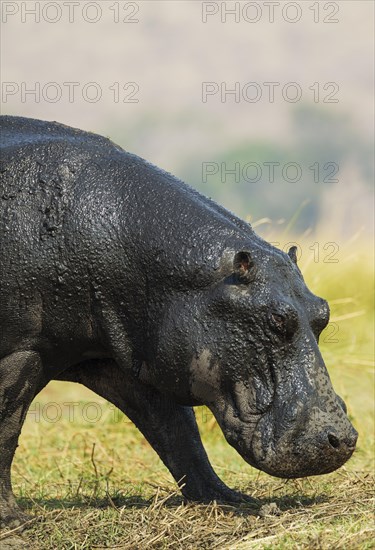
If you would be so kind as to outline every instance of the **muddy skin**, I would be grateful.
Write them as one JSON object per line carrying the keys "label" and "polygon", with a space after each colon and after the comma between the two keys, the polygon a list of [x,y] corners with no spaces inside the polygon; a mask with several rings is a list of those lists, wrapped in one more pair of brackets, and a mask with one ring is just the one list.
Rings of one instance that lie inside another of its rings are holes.
{"label": "muddy skin", "polygon": [[295,249],[285,254],[258,237],[249,225],[167,173],[129,153],[102,137],[54,123],[15,117],[1,117],[0,256],[0,514],[3,525],[13,526],[25,520],[11,492],[10,468],[26,412],[36,394],[52,379],[78,381],[112,402],[132,419],[170,470],[186,498],[199,501],[239,502],[245,497],[225,486],[214,472],[203,449],[192,406],[205,404],[212,410],[228,442],[253,466],[279,477],[298,477],[331,472],[345,463],[354,451],[357,434],[347,418],[344,404],[334,391],[318,347],[318,338],[329,319],[328,303],[310,293],[296,264]]}

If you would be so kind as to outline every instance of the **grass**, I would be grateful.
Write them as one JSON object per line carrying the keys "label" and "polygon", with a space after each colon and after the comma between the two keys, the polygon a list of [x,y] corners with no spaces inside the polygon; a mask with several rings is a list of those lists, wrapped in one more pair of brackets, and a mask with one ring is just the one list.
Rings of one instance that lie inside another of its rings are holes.
{"label": "grass", "polygon": [[250,468],[225,441],[209,411],[201,407],[196,411],[204,443],[215,469],[226,483],[256,497],[261,507],[184,504],[170,475],[149,445],[126,418],[102,399],[82,387],[64,383],[53,382],[37,397],[28,414],[13,467],[13,485],[20,504],[37,517],[23,534],[3,532],[0,536],[0,548],[24,546],[33,549],[90,549],[111,548],[134,549],[249,549],[326,549],[374,549],[374,390],[372,365],[373,357],[373,263],[368,251],[350,242],[346,248],[340,248],[337,263],[324,262],[324,255],[316,263],[308,252],[301,258],[301,266],[310,289],[331,301],[331,323],[321,337],[321,346],[335,389],[346,400],[350,417],[359,432],[358,449],[347,465],[332,474],[300,480],[279,480]]}

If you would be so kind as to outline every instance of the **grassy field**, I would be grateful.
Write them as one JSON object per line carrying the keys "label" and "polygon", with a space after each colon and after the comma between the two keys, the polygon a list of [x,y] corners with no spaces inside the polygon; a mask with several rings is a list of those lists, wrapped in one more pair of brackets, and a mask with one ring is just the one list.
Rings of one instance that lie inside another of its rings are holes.
{"label": "grassy field", "polygon": [[322,249],[318,255],[308,248],[315,242],[306,240],[300,264],[310,288],[331,302],[331,322],[321,339],[321,347],[336,390],[347,402],[349,414],[359,434],[358,449],[347,465],[331,475],[288,481],[273,478],[248,466],[226,442],[209,412],[202,407],[196,411],[204,442],[214,468],[226,483],[256,497],[259,501],[258,507],[184,504],[170,475],[151,448],[129,421],[103,400],[82,387],[64,383],[51,383],[36,399],[29,412],[13,467],[13,481],[15,492],[22,506],[37,517],[21,537],[16,532],[0,534],[0,548],[21,547],[36,549],[92,549],[109,548],[140,549],[151,548],[192,549],[209,548],[241,550],[249,548],[374,549],[374,386],[372,365],[373,355],[373,263],[367,251],[356,243],[349,243],[330,257],[331,249]]}

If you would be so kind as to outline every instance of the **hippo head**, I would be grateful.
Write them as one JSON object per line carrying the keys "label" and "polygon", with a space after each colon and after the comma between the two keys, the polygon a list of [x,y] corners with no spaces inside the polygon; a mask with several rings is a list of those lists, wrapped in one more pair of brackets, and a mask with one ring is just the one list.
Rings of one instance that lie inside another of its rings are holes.
{"label": "hippo head", "polygon": [[185,404],[205,404],[211,409],[227,440],[249,464],[274,476],[290,478],[328,473],[340,467],[350,458],[356,445],[357,435],[346,414],[345,404],[334,390],[318,347],[319,335],[329,322],[329,308],[326,301],[312,294],[306,286],[297,264],[294,247],[286,254],[272,247],[265,250],[253,248],[226,251],[219,270],[222,275],[215,284],[196,292],[178,294],[160,321],[160,328],[156,356],[163,369],[150,369],[158,372],[153,381],[162,391],[171,393],[176,399]]}

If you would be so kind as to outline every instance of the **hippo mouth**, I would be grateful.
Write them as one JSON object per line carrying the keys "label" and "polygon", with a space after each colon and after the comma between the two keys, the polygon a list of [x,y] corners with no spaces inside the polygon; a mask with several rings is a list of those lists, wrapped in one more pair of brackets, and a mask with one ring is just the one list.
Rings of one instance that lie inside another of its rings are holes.
{"label": "hippo mouth", "polygon": [[264,411],[254,411],[245,413],[238,405],[237,401],[231,392],[224,398],[219,399],[214,403],[209,404],[210,409],[214,415],[228,443],[237,450],[238,453],[252,466],[261,469],[258,465],[258,460],[255,452],[253,452],[251,443],[262,419],[271,409],[271,405]]}

